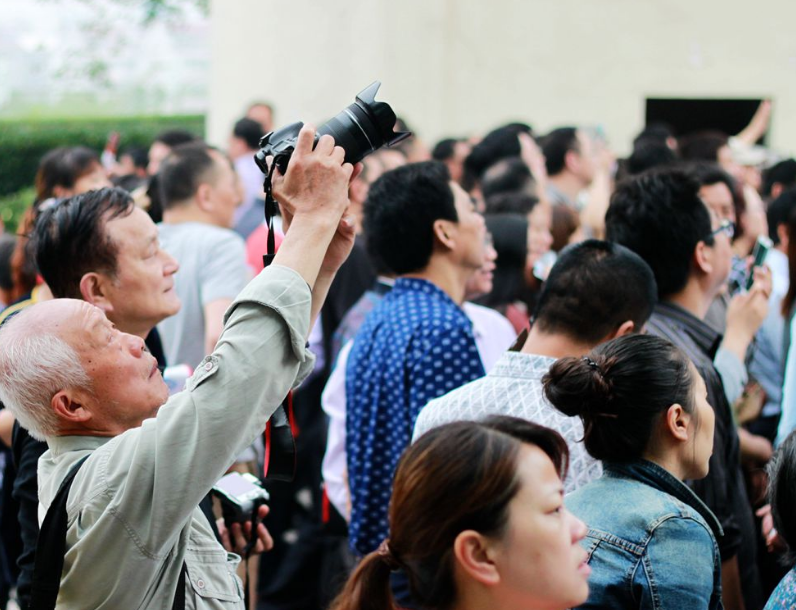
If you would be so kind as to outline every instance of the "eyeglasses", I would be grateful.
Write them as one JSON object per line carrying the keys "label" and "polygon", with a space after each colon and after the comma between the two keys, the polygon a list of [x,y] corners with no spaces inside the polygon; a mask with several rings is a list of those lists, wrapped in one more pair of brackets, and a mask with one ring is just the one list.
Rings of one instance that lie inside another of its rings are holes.
{"label": "eyeglasses", "polygon": [[709,234],[707,238],[711,238],[723,232],[730,239],[732,239],[735,233],[735,224],[731,221],[726,219],[721,221],[720,225]]}

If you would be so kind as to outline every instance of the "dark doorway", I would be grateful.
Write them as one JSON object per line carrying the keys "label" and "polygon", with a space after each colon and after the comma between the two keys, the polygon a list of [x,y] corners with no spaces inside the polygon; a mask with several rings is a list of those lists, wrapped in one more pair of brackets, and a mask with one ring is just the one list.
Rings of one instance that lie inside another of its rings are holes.
{"label": "dark doorway", "polygon": [[[677,136],[704,130],[719,130],[731,136],[743,130],[749,123],[762,100],[758,99],[689,99],[667,98],[647,98],[645,121],[647,125],[654,123],[664,123],[670,126]],[[765,145],[766,135],[759,142]]]}

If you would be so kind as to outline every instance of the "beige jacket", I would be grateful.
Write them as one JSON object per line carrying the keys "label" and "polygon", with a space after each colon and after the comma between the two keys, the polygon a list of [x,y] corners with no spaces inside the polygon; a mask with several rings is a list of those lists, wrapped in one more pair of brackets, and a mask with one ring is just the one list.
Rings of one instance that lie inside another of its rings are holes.
{"label": "beige jacket", "polygon": [[46,510],[70,468],[86,454],[91,454],[75,478],[67,503],[69,521],[66,556],[57,607],[72,610],[170,609],[184,559],[188,569],[186,607],[200,609],[243,609],[243,586],[234,572],[240,557],[226,553],[213,536],[206,518],[196,506],[239,455],[263,430],[267,420],[289,391],[313,369],[313,357],[305,347],[310,318],[311,291],[302,278],[290,269],[272,265],[255,278],[241,293],[227,312],[225,329],[213,354],[207,357],[187,383],[186,390],[171,397],[154,418],[114,438],[78,436],[55,437],[48,440],[49,449],[39,460],[40,518]]}

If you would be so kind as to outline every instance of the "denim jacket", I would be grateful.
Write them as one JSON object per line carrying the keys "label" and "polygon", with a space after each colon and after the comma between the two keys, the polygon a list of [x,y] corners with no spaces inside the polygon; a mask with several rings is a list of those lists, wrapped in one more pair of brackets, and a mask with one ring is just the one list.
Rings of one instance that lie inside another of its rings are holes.
{"label": "denim jacket", "polygon": [[723,535],[720,524],[713,514],[688,487],[663,468],[649,461],[639,461],[628,464],[605,463],[603,476],[566,497],[567,508],[589,526],[588,534],[581,543],[589,554],[589,564],[592,569],[589,598],[580,608],[659,610],[721,610],[721,563],[716,537]]}

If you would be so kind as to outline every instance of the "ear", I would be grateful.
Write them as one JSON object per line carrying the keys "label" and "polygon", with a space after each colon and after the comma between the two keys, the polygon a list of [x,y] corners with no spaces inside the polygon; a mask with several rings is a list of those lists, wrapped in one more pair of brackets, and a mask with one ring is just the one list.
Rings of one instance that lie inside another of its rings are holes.
{"label": "ear", "polygon": [[694,251],[693,260],[695,265],[703,274],[708,275],[713,271],[713,251],[711,247],[707,245],[704,241],[699,241]]}
{"label": "ear", "polygon": [[783,193],[784,187],[782,183],[776,183],[772,184],[771,193],[771,199],[772,201],[777,198]]}
{"label": "ear", "polygon": [[578,152],[574,150],[568,150],[565,154],[564,164],[567,169],[573,172],[577,172],[580,165],[580,157]]}
{"label": "ear", "polygon": [[613,334],[613,335],[608,338],[609,340],[621,337],[635,332],[635,323],[631,320],[627,320],[621,324]]}
{"label": "ear", "polygon": [[68,424],[82,423],[91,419],[91,412],[85,408],[84,404],[86,396],[84,392],[72,389],[62,390],[55,394],[51,400],[51,405],[60,420]]}
{"label": "ear", "polygon": [[665,426],[674,439],[681,442],[687,442],[689,439],[688,427],[691,420],[691,415],[680,405],[676,403],[671,405],[664,415],[665,419]]}
{"label": "ear", "polygon": [[211,185],[206,183],[199,184],[199,186],[194,197],[196,203],[201,210],[207,212],[212,211],[214,207],[213,189]]}
{"label": "ear", "polygon": [[788,247],[789,241],[789,236],[788,225],[785,223],[780,223],[777,227],[776,231],[779,241],[783,248],[786,252]]}
{"label": "ear", "polygon": [[107,286],[108,278],[95,272],[91,272],[84,275],[81,279],[79,286],[83,300],[98,307],[104,311],[106,315],[113,311],[113,306],[107,295]]}
{"label": "ear", "polygon": [[501,579],[493,557],[493,552],[487,539],[481,534],[473,530],[466,530],[459,533],[454,542],[453,548],[454,556],[459,567],[468,577],[484,585],[495,586],[499,584]]}
{"label": "ear", "polygon": [[453,234],[453,223],[450,221],[439,219],[433,223],[433,231],[436,238],[446,249],[451,250],[455,249],[455,240],[451,237]]}

